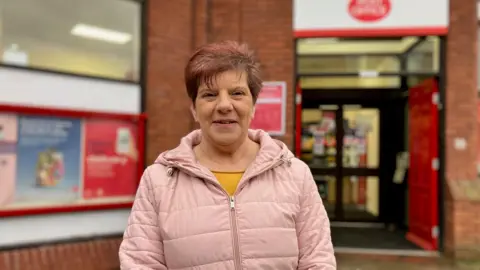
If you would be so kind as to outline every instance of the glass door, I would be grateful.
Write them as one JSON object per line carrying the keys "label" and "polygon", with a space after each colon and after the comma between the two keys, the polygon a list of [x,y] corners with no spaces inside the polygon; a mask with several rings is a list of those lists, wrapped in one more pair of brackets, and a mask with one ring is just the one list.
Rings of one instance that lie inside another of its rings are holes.
{"label": "glass door", "polygon": [[337,143],[337,123],[338,105],[325,105],[315,109],[304,109],[302,112],[302,150],[301,159],[305,161],[311,168],[321,196],[330,219],[333,219],[336,215],[336,196],[338,169]]}
{"label": "glass door", "polygon": [[342,179],[342,187],[343,199],[342,204],[343,212],[341,217],[346,220],[369,221],[377,221],[379,214],[379,196],[380,192],[379,185],[379,142],[380,130],[379,123],[380,113],[378,108],[364,108],[359,105],[343,105],[343,124],[342,167],[341,171]]}
{"label": "glass door", "polygon": [[379,209],[378,159],[379,155],[379,110],[374,108],[363,108],[358,105],[346,105],[332,104],[330,105],[320,105],[318,109],[304,109],[302,114],[303,124],[302,153],[301,157],[310,167],[329,216],[332,220],[373,221],[377,220]]}
{"label": "glass door", "polygon": [[392,205],[401,204],[401,200],[393,199],[392,177],[396,164],[396,155],[400,152],[406,151],[403,138],[405,118],[405,107],[409,86],[428,77],[437,76],[439,69],[440,41],[438,37],[413,37],[377,38],[335,38],[297,39],[295,45],[296,55],[295,59],[297,89],[295,98],[296,102],[295,142],[297,147],[301,144],[301,158],[308,163],[313,173],[330,218],[337,221],[384,221],[393,220],[399,215],[397,210],[392,211]]}

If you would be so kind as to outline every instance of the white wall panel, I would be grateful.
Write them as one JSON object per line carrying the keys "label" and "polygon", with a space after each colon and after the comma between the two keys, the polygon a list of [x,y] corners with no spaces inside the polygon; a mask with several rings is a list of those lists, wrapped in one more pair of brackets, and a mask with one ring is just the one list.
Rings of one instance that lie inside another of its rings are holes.
{"label": "white wall panel", "polygon": [[130,210],[111,210],[109,211],[101,211],[82,213],[73,213],[27,217],[5,218],[0,218],[0,247],[55,241],[75,238],[90,237],[106,235],[121,234],[125,230]]}
{"label": "white wall panel", "polygon": [[[42,106],[65,109],[72,109],[136,114],[140,112],[141,89],[139,85],[88,78],[84,78],[72,76],[4,67],[0,67],[0,104],[9,104],[33,106]],[[124,231],[130,210],[110,210],[108,211],[99,211],[6,218],[0,218],[0,246],[8,246],[62,240],[83,237],[120,234]]]}
{"label": "white wall panel", "polygon": [[140,109],[141,89],[139,85],[97,79],[76,77],[50,73],[10,68],[4,67],[0,67],[0,103],[5,104],[27,105],[34,106],[43,106],[66,109],[70,109],[89,110],[107,112],[132,113],[140,113]]}

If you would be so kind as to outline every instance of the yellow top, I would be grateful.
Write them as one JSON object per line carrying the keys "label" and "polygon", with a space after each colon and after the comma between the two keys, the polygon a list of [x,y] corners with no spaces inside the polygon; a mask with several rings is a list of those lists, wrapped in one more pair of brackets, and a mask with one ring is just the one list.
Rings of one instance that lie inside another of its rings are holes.
{"label": "yellow top", "polygon": [[212,172],[217,179],[221,185],[230,196],[233,196],[240,181],[242,177],[244,172],[222,172],[212,171]]}

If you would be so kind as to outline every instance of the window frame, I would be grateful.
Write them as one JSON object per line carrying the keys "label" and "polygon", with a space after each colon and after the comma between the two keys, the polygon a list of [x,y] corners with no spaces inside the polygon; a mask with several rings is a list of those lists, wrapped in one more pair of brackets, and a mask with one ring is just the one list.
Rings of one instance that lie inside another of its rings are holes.
{"label": "window frame", "polygon": [[115,82],[123,83],[127,84],[142,85],[142,96],[143,94],[143,85],[145,85],[145,75],[144,77],[146,62],[147,36],[148,32],[147,31],[147,0],[115,0],[118,1],[125,1],[137,3],[140,7],[139,12],[140,23],[139,28],[140,38],[139,42],[140,44],[139,67],[138,76],[139,74],[138,80],[134,81],[123,79],[111,78],[102,76],[90,75],[79,73],[69,72],[57,70],[49,68],[36,67],[28,66],[21,66],[4,63],[1,59],[0,62],[0,67],[5,68],[28,70],[26,71],[54,74],[66,76],[91,79]]}

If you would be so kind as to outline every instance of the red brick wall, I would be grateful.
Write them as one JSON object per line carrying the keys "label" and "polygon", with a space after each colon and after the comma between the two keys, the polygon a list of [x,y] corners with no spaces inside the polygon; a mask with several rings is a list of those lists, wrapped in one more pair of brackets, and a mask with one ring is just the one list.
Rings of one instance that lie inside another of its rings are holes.
{"label": "red brick wall", "polygon": [[[220,0],[202,0],[196,1],[180,0],[178,1],[150,1],[150,14],[147,93],[148,135],[147,163],[151,163],[160,152],[172,148],[178,144],[180,138],[196,126],[189,113],[189,101],[186,95],[183,83],[183,69],[188,58],[195,48],[208,42],[230,39],[248,43],[258,54],[263,67],[264,79],[284,81],[288,82],[287,119],[287,135],[282,138],[289,146],[293,145],[293,116],[292,105],[293,75],[292,0],[232,0],[228,1]],[[194,12],[190,9],[193,1]],[[172,13],[173,8],[178,11]]]}
{"label": "red brick wall", "polygon": [[[292,92],[293,62],[292,17],[292,0],[210,0],[211,9],[207,10],[207,0],[150,0],[148,10],[148,46],[146,104],[146,111],[148,115],[147,134],[147,164],[151,164],[160,152],[175,147],[181,138],[196,126],[189,112],[190,104],[185,91],[183,80],[183,69],[190,55],[196,47],[207,42],[229,39],[247,42],[257,51],[262,62],[266,80],[287,81],[289,94],[287,117],[287,135],[283,138],[287,144],[292,145]],[[23,249],[5,252],[0,252],[0,269],[26,269],[30,270],[81,269],[95,270],[118,269],[118,247],[121,239],[100,240]]]}
{"label": "red brick wall", "polygon": [[250,44],[257,52],[263,67],[264,77],[266,81],[287,81],[287,122],[286,134],[282,139],[292,150],[294,145],[293,136],[294,109],[293,105],[294,91],[294,84],[293,80],[294,76],[294,53],[293,28],[292,17],[293,13],[292,9],[293,5],[291,0],[242,0],[242,40]]}
{"label": "red brick wall", "polygon": [[174,147],[179,143],[179,138],[191,130],[192,120],[189,111],[189,103],[184,89],[183,78],[183,70],[186,62],[192,50],[192,37],[191,6],[192,0],[177,0],[173,1],[161,0],[148,1],[149,5],[148,41],[148,46],[146,104],[146,112],[148,116],[147,133],[147,163],[152,163],[160,152]]}
{"label": "red brick wall", "polygon": [[[195,127],[188,110],[189,106],[183,83],[183,68],[194,48],[207,42],[225,39],[234,39],[249,43],[258,53],[263,66],[265,80],[275,80],[286,81],[288,85],[287,118],[287,135],[282,138],[289,146],[293,146],[293,65],[292,0],[210,0],[210,11],[207,0],[192,1],[188,0],[150,0],[149,5],[147,84],[147,113],[149,117],[147,136],[147,162],[151,163],[160,152],[176,146],[180,138]],[[476,178],[475,159],[477,151],[476,104],[477,97],[476,48],[476,0],[451,1],[451,22],[447,53],[447,86],[446,175],[448,181],[470,181]],[[0,269],[113,269],[118,268],[117,252],[120,239],[109,239],[0,252]],[[446,211],[446,245],[448,253],[458,256],[472,256],[473,252],[480,244],[478,214],[480,210],[480,203],[469,201],[463,196],[453,196],[449,190]],[[453,149],[453,141],[457,136],[467,139],[467,150],[461,151]],[[31,262],[20,266],[20,262]]]}
{"label": "red brick wall", "polygon": [[105,239],[63,244],[49,245],[38,247],[26,248],[18,250],[6,251],[0,252],[0,269],[3,270],[97,270],[110,270],[119,269],[118,251],[121,238],[112,238],[110,239]]}
{"label": "red brick wall", "polygon": [[[480,183],[477,179],[476,159],[478,151],[477,143],[477,136],[479,131],[477,126],[477,19],[476,0],[463,0],[461,1],[450,1],[450,27],[447,39],[447,75],[446,98],[446,172],[447,188],[445,214],[445,246],[447,254],[460,258],[480,258],[480,220],[478,214],[480,210]],[[454,148],[454,138],[464,138],[468,144],[465,150],[458,150]]]}
{"label": "red brick wall", "polygon": [[[461,1],[450,1],[451,10],[450,19],[450,27],[447,39],[447,54],[446,119],[446,178],[449,180],[472,180],[476,178],[477,134],[477,29],[476,0],[463,0]],[[465,138],[467,142],[467,146],[466,150],[455,150],[453,146],[455,138]]]}
{"label": "red brick wall", "polygon": [[448,240],[446,243],[446,255],[459,259],[476,259],[480,258],[480,234],[478,233],[480,229],[480,220],[477,213],[480,213],[480,201],[454,200],[449,200],[446,204],[446,210],[449,214],[449,218],[447,220],[446,227],[448,231]]}

